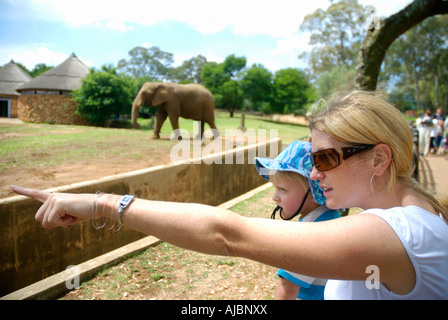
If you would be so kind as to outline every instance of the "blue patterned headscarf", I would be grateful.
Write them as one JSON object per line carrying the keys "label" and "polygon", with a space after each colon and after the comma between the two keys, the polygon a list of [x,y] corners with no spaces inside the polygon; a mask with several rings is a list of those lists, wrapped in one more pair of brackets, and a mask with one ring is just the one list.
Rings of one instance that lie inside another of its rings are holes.
{"label": "blue patterned headscarf", "polygon": [[323,195],[323,190],[319,185],[319,181],[310,179],[310,176],[313,166],[311,159],[311,143],[304,141],[295,141],[287,146],[275,159],[263,158],[257,157],[254,159],[256,168],[259,174],[269,182],[269,176],[277,171],[293,171],[307,178],[311,189],[314,200],[321,205],[325,205],[325,198]]}

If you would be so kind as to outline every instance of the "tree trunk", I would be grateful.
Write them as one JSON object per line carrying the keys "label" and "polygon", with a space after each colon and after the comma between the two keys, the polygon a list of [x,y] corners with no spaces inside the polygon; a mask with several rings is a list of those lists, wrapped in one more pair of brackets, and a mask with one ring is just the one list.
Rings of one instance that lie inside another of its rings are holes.
{"label": "tree trunk", "polygon": [[415,72],[415,90],[416,94],[415,95],[417,107],[417,114],[419,111],[421,106],[420,105],[420,92],[418,82],[419,84],[419,74],[416,69]]}
{"label": "tree trunk", "polygon": [[440,0],[415,0],[405,8],[399,12],[379,22],[379,28],[374,28],[367,30],[367,34],[361,45],[358,53],[357,72],[355,79],[355,88],[365,90],[375,90],[377,85],[378,78],[382,62],[389,47],[393,42],[397,38],[411,28],[425,19],[434,15],[448,13],[448,1]]}
{"label": "tree trunk", "polygon": [[448,103],[448,82],[445,83],[446,88],[445,93],[444,103],[443,110],[444,114],[446,114]]}
{"label": "tree trunk", "polygon": [[435,80],[435,105],[436,109],[439,108],[440,104],[439,103],[439,81],[438,70],[438,66],[435,71],[435,76],[434,74]]}

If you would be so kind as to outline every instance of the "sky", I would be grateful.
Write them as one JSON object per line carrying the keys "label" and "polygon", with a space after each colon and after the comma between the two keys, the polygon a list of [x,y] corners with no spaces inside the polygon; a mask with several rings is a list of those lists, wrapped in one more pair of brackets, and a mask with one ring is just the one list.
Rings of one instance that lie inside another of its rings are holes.
{"label": "sky", "polygon": [[[305,16],[320,8],[326,10],[330,4],[329,0],[170,0],[163,1],[138,0],[0,0],[0,67],[13,60],[21,63],[31,71],[38,62],[51,66],[56,66],[65,60],[73,53],[89,67],[99,68],[103,65],[110,64],[116,66],[119,60],[129,58],[128,52],[136,46],[150,47],[155,46],[174,55],[174,66],[178,66],[184,61],[200,54],[206,57],[208,61],[222,62],[230,54],[247,57],[247,67],[259,62],[273,72],[285,68],[306,68],[306,62],[298,59],[300,53],[310,50],[308,34],[301,32],[299,28]],[[376,16],[387,17],[403,9],[412,0],[358,0],[363,6],[372,5],[376,8]]]}

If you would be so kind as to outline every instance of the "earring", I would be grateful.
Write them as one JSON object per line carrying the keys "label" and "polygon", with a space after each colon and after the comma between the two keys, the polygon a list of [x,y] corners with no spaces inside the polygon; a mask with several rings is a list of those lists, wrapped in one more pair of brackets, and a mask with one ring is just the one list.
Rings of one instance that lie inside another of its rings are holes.
{"label": "earring", "polygon": [[[373,173],[373,174],[370,180],[370,188],[372,193],[375,194],[375,192],[373,188],[373,180],[376,175],[376,173]],[[387,187],[387,183],[386,183],[385,187],[380,193],[376,193],[379,195],[383,193],[386,189]]]}

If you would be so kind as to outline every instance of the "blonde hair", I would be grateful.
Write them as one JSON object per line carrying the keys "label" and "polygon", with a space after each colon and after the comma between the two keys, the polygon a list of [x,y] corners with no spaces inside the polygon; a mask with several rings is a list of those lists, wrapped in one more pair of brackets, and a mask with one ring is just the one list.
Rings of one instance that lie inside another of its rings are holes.
{"label": "blonde hair", "polygon": [[300,182],[305,190],[311,189],[310,188],[310,187],[308,179],[300,174],[296,172],[292,171],[276,171],[270,178],[271,181],[275,183],[279,179],[283,179],[289,181],[296,182]]}
{"label": "blonde hair", "polygon": [[426,197],[436,211],[442,213],[448,221],[448,212],[446,203],[442,203],[431,194],[422,188],[412,176],[413,140],[409,125],[399,110],[384,100],[377,92],[353,91],[348,93],[338,93],[332,96],[327,100],[321,99],[311,106],[306,115],[311,130],[315,129],[327,133],[335,139],[348,144],[385,144],[389,146],[392,152],[392,157],[389,169],[389,178],[387,188],[389,191],[399,179],[403,181]]}

